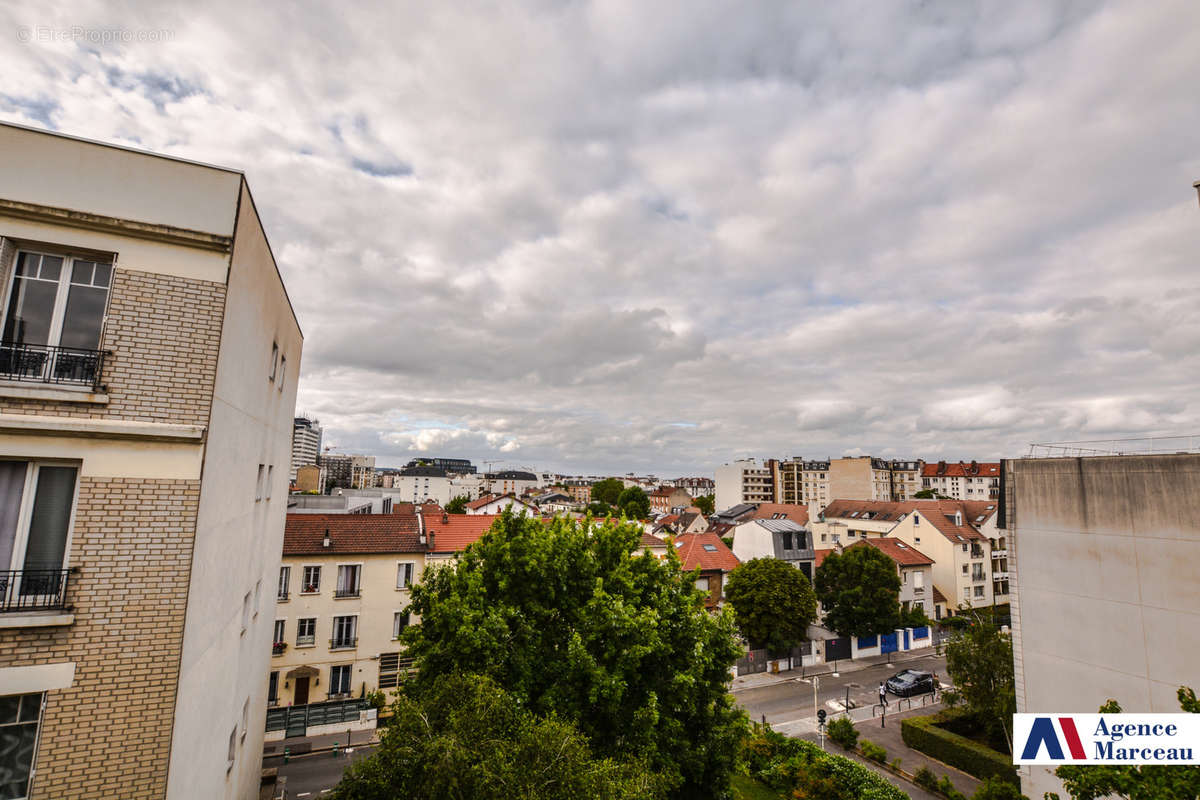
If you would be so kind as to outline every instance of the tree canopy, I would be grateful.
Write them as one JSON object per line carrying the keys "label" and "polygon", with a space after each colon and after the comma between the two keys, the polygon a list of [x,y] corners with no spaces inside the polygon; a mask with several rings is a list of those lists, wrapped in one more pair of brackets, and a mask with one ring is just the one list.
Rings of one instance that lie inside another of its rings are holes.
{"label": "tree canopy", "polygon": [[913,499],[951,499],[948,496],[938,493],[931,489],[923,489],[913,494]]}
{"label": "tree canopy", "polygon": [[816,594],[826,611],[824,620],[827,627],[844,636],[869,636],[894,630],[899,623],[899,600],[900,580],[895,564],[890,557],[871,546],[851,546],[839,554],[835,552],[828,554],[814,576]]}
{"label": "tree canopy", "polygon": [[650,505],[649,498],[641,487],[634,486],[624,489],[620,494],[617,501],[618,508],[630,519],[644,519],[650,515]]}
{"label": "tree canopy", "polygon": [[730,667],[742,653],[730,614],[711,615],[702,609],[703,596],[672,550],[665,561],[647,553],[637,554],[641,527],[626,523],[582,523],[562,517],[546,522],[505,512],[488,532],[453,564],[428,568],[421,583],[413,588],[410,608],[422,622],[405,630],[402,640],[420,667],[414,686],[418,691],[444,673],[467,672],[490,676],[531,713],[576,723],[597,757],[621,759],[634,752],[667,780],[672,798],[724,798],[748,722],[727,693]]}
{"label": "tree canopy", "polygon": [[618,504],[618,500],[625,487],[622,481],[616,478],[607,478],[592,485],[591,490],[591,500],[594,502],[602,502],[611,506]]}
{"label": "tree canopy", "polygon": [[464,514],[466,511],[466,505],[470,500],[466,495],[457,495],[450,500],[445,506],[444,510],[448,513],[457,514]]}
{"label": "tree canopy", "polygon": [[[1069,765],[1056,768],[1055,773],[1063,782],[1064,787],[1074,800],[1097,800],[1114,796],[1131,800],[1194,800],[1200,796],[1200,765],[1150,765],[1146,766],[1124,765]],[[1200,713],[1200,702],[1191,688],[1180,686],[1177,696],[1182,712]],[[1121,713],[1122,709],[1118,702],[1111,699],[1099,709],[1099,713]]]}
{"label": "tree canopy", "polygon": [[635,800],[664,797],[661,779],[648,772],[642,764],[593,758],[585,737],[569,721],[535,716],[486,676],[456,674],[439,676],[418,696],[400,695],[393,707],[394,716],[376,752],[349,767],[331,796],[332,800],[440,800],[444,798],[556,800],[599,798],[606,800]]}
{"label": "tree canopy", "polygon": [[956,633],[946,646],[947,670],[954,683],[954,689],[946,693],[947,702],[952,705],[960,702],[986,722],[993,730],[998,727],[1002,731],[1011,753],[1011,720],[1016,708],[1012,643],[1009,634],[1002,632],[988,614],[975,612],[972,624]]}
{"label": "tree canopy", "polygon": [[704,495],[694,499],[694,503],[700,510],[703,515],[708,516],[714,514],[715,497],[712,495]]}
{"label": "tree canopy", "polygon": [[739,565],[730,575],[724,587],[725,596],[734,611],[738,628],[754,649],[764,647],[774,650],[784,650],[795,646],[805,639],[808,626],[816,618],[816,597],[811,584],[801,571],[783,561],[772,558],[757,558]]}

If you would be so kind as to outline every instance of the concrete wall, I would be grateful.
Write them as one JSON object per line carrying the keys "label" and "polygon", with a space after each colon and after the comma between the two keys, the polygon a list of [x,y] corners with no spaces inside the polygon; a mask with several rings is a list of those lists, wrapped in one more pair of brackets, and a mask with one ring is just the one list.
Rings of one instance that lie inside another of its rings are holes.
{"label": "concrete wall", "polygon": [[[1006,510],[1014,601],[1014,644],[1019,712],[1092,712],[1112,697],[1128,712],[1179,712],[1175,693],[1180,685],[1200,687],[1200,512],[1200,454],[1020,460],[1006,461]],[[1059,790],[1057,780],[1047,771],[1034,766],[1023,790],[1031,797]]]}
{"label": "concrete wall", "polygon": [[[167,798],[256,798],[259,786],[273,617],[271,612],[279,565],[286,509],[292,430],[303,340],[247,188],[243,182],[230,267],[220,349],[205,455],[174,728],[174,741],[183,745],[172,750]],[[235,763],[227,770],[229,731],[243,728],[243,707],[250,709],[245,736],[239,735]],[[258,465],[270,468],[269,488],[256,500]],[[276,342],[287,367],[277,366],[272,381],[272,344]],[[249,626],[242,630],[243,602],[248,594],[252,605]]]}

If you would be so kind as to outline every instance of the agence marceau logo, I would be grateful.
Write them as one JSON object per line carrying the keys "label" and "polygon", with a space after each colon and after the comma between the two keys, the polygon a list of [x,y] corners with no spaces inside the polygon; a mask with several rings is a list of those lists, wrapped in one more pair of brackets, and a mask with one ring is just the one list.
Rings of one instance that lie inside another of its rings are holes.
{"label": "agence marceau logo", "polygon": [[1014,714],[1013,743],[1014,764],[1060,765],[1065,763],[1118,764],[1200,764],[1200,714],[1145,714],[1131,713],[1109,714]]}

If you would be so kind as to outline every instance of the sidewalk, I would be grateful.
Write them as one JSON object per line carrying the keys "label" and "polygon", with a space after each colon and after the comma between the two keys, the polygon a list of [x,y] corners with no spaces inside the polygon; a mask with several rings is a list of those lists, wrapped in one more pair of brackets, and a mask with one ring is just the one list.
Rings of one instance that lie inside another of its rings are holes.
{"label": "sidewalk", "polygon": [[[336,744],[340,750],[344,750],[348,742],[351,748],[376,745],[380,742],[378,729],[373,729],[306,737],[295,737],[278,741],[264,742],[264,767],[279,765],[286,747],[291,757],[301,757],[311,753],[330,752]],[[269,758],[272,763],[266,763]]]}
{"label": "sidewalk", "polygon": [[940,704],[894,714],[888,712],[883,728],[879,718],[859,721],[855,719],[855,726],[860,734],[859,744],[865,739],[871,741],[887,750],[887,762],[900,757],[902,770],[912,776],[922,765],[929,769],[940,779],[942,775],[947,775],[956,788],[968,797],[973,795],[981,782],[971,776],[907,746],[902,739],[900,721],[904,718],[934,714],[943,708]]}
{"label": "sidewalk", "polygon": [[730,690],[732,692],[771,685],[800,678],[807,678],[832,674],[836,671],[839,675],[858,671],[882,664],[890,663],[896,665],[937,654],[935,648],[922,648],[922,649],[868,657],[852,661],[848,660],[838,661],[832,664],[825,663],[783,671],[777,674],[766,672],[740,676],[733,679]]}

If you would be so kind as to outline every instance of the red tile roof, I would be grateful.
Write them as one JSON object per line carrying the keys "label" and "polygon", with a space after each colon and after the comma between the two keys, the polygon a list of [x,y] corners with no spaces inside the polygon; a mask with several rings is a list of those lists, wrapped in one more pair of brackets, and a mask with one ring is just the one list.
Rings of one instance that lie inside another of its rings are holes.
{"label": "red tile roof", "polygon": [[947,462],[927,463],[922,470],[922,477],[1000,477],[1000,462],[972,462],[968,463],[960,461],[958,462]]}
{"label": "red tile roof", "polygon": [[809,513],[806,506],[793,504],[760,503],[749,519],[787,518],[801,525],[806,525],[809,520]]}
{"label": "red tile roof", "polygon": [[[416,515],[386,514],[287,514],[283,546],[283,556],[323,554],[407,553],[424,552],[425,546],[420,543]],[[323,547],[323,541],[326,530],[330,537],[330,547]]]}
{"label": "red tile roof", "polygon": [[425,516],[424,521],[426,532],[430,542],[430,551],[442,553],[463,551],[483,535],[500,515],[491,514],[479,515],[450,515]]}
{"label": "red tile roof", "polygon": [[739,565],[740,561],[718,536],[707,532],[694,534],[684,534],[674,537],[674,542],[679,544],[676,550],[680,557],[685,571],[690,571],[698,568],[702,571],[713,571],[730,572]]}
{"label": "red tile roof", "polygon": [[490,494],[486,494],[474,501],[469,502],[465,504],[465,507],[474,510],[481,508],[485,506],[497,498],[497,496]]}
{"label": "red tile roof", "polygon": [[871,546],[887,555],[900,566],[913,566],[932,565],[935,561],[898,539],[887,537],[864,539],[850,546]]}
{"label": "red tile roof", "polygon": [[638,548],[639,552],[647,548],[664,548],[668,546],[666,541],[659,537],[649,533],[643,533]]}
{"label": "red tile roof", "polygon": [[[838,499],[827,505],[823,515],[826,519],[837,519],[897,522],[902,515],[917,511],[949,539],[956,542],[958,535],[969,540],[985,538],[976,528],[984,523],[998,511],[998,501],[946,500],[914,500],[898,502]],[[956,525],[953,518],[956,512],[962,512],[963,526]]]}
{"label": "red tile roof", "polygon": [[823,515],[826,519],[850,519],[871,521],[892,522],[898,521],[901,516],[911,511],[911,502],[835,499],[824,508]]}
{"label": "red tile roof", "polygon": [[947,603],[947,599],[934,585],[933,590],[933,599],[935,603]]}
{"label": "red tile roof", "polygon": [[827,549],[818,549],[814,550],[815,555],[813,569],[815,570],[820,567],[820,566],[829,554],[835,552],[835,548],[829,548]]}

